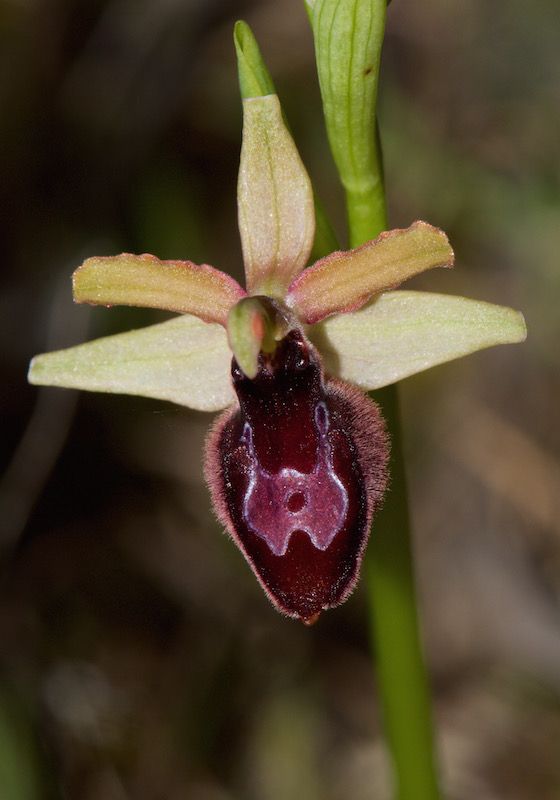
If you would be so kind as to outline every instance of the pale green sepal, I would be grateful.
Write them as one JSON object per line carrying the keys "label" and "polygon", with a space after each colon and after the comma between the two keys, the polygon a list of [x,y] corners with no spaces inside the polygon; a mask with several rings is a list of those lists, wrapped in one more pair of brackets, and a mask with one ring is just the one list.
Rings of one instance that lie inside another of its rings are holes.
{"label": "pale green sepal", "polygon": [[229,344],[239,366],[246,376],[252,379],[256,376],[258,368],[258,357],[260,352],[273,352],[276,345],[275,338],[274,323],[263,304],[257,297],[249,297],[241,300],[231,309],[228,319],[227,328]]}
{"label": "pale green sepal", "polygon": [[273,81],[263,59],[257,42],[249,25],[243,21],[237,21],[234,27],[234,42],[237,58],[240,91],[242,99],[270,95],[276,93]]}
{"label": "pale green sepal", "polygon": [[230,307],[246,294],[239,284],[230,276],[208,265],[198,265],[188,261],[162,261],[151,255],[136,255],[125,253],[117,256],[88,258],[73,274],[74,298],[76,302],[106,305],[125,305],[156,308],[195,315],[206,322],[218,322],[225,326]]}
{"label": "pale green sepal", "polygon": [[[257,41],[250,27],[243,21],[238,21],[234,27],[234,41],[237,58],[240,91],[242,99],[276,94],[276,90],[271,76],[262,57]],[[338,248],[336,236],[319,199],[315,193],[314,200],[314,209],[316,225],[314,241],[310,259],[314,261],[326,254]],[[290,125],[284,116],[285,125],[290,133]]]}
{"label": "pale green sepal", "polygon": [[526,327],[522,314],[510,308],[461,297],[411,291],[386,292],[359,311],[330,318],[310,328],[308,334],[322,354],[327,372],[369,390],[380,388],[437,365],[494,345],[523,342],[526,337]]}
{"label": "pale green sepal", "polygon": [[230,379],[231,354],[225,330],[221,325],[205,323],[192,315],[184,315],[159,324],[133,331],[103,338],[67,349],[37,356],[31,362],[28,379],[33,384],[55,386],[93,391],[137,395],[170,401],[196,410],[213,411],[225,408],[235,400]]}
{"label": "pale green sepal", "polygon": [[265,294],[281,298],[292,279],[305,267],[313,244],[315,224],[311,183],[294,143],[283,121],[280,104],[276,94],[263,97],[250,98],[243,101],[243,139],[238,184],[238,215],[248,292],[252,294]]}

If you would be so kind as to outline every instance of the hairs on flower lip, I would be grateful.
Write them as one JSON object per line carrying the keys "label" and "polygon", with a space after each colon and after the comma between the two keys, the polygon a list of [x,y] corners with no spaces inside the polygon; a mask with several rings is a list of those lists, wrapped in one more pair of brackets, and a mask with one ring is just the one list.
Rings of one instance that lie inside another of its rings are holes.
{"label": "hairs on flower lip", "polygon": [[[347,599],[357,580],[374,512],[381,503],[387,481],[388,439],[377,405],[356,388],[337,380],[325,381],[317,354],[299,331],[293,331],[279,345],[269,372],[262,363],[255,379],[247,380],[234,362],[232,371],[240,405],[219,416],[206,439],[205,472],[217,516],[245,557],[270,600],[283,613],[308,623],[317,620],[321,611],[335,606]],[[306,367],[294,366],[294,350],[299,350]],[[290,499],[299,496],[295,510],[290,510]]]}

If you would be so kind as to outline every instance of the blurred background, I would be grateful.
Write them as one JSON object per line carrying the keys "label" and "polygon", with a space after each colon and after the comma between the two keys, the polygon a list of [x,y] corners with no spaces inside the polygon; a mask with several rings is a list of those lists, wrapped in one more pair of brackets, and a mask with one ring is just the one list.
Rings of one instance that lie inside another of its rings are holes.
{"label": "blurred background", "polygon": [[[301,0],[46,0],[0,0],[0,195],[2,235],[0,548],[0,797],[4,800],[292,800],[387,800],[391,797],[387,757],[381,733],[362,589],[310,629],[280,617],[267,602],[247,567],[212,517],[199,459],[210,416],[145,399],[32,388],[26,382],[27,361],[36,353],[160,321],[165,315],[143,310],[72,307],[69,275],[85,257],[128,251],[211,263],[241,278],[235,195],[241,121],[231,34],[234,20],[243,16],[256,31],[306,163],[343,239],[343,206],[325,140],[308,23]],[[462,294],[521,308],[529,324],[527,344],[490,350],[407,380],[402,393],[423,628],[434,689],[442,770],[450,800],[552,800],[560,797],[560,313],[560,79],[558,6],[555,0],[471,2],[393,0],[383,61],[380,112],[392,226],[423,218],[447,230],[458,257],[454,274],[435,272],[415,281],[416,288]]]}

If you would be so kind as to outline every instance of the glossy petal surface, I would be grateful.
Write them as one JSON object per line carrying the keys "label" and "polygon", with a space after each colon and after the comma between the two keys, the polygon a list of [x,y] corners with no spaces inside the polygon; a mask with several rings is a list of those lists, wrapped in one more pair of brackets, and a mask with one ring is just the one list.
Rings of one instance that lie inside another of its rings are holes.
{"label": "glossy petal surface", "polygon": [[195,315],[205,321],[226,324],[228,313],[232,305],[246,294],[234,279],[209,265],[198,265],[188,261],[162,261],[151,255],[122,254],[114,257],[96,257],[87,259],[82,266],[75,271],[73,278],[74,298],[77,302],[106,305],[125,305],[155,308]]}
{"label": "glossy petal surface", "polygon": [[205,323],[190,315],[185,315],[160,324],[138,330],[103,338],[60,351],[36,356],[30,366],[29,381],[34,384],[46,385],[95,391],[136,395],[166,400],[198,410],[209,411],[220,410],[231,404],[234,399],[229,372],[231,358],[225,330],[220,325]]}
{"label": "glossy petal surface", "polygon": [[325,609],[343,602],[355,584],[373,513],[384,491],[386,478],[387,443],[377,406],[360,392],[341,384],[325,385],[317,356],[297,331],[292,331],[282,342],[269,362],[262,360],[255,380],[248,379],[234,362],[232,375],[241,408],[226,413],[218,422],[208,440],[206,474],[219,515],[250,564],[273,603],[283,612],[308,622]]}
{"label": "glossy petal surface", "polygon": [[448,267],[453,265],[453,253],[446,236],[442,231],[424,222],[416,222],[408,228],[384,232],[375,239],[353,250],[333,253],[317,262],[296,278],[289,289],[287,300],[302,320],[308,323],[315,323],[332,314],[357,310],[376,294],[397,286],[405,280],[428,269],[436,267]]}
{"label": "glossy petal surface", "polygon": [[412,291],[386,292],[360,311],[331,318],[309,329],[309,336],[321,352],[327,372],[352,382],[367,390],[380,388],[437,365],[494,345],[522,342],[527,336],[523,315],[509,308],[460,297]]}
{"label": "glossy petal surface", "polygon": [[267,294],[281,298],[290,282],[306,265],[313,242],[315,226],[311,183],[292,139],[284,123],[277,95],[262,96],[243,100],[244,126],[238,185],[238,202],[239,224],[245,268],[247,289],[252,294]]}

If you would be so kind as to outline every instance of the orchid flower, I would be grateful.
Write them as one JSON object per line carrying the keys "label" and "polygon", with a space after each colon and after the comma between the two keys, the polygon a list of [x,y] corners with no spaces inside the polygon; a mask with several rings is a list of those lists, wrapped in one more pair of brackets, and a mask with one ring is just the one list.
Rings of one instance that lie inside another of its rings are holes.
{"label": "orchid flower", "polygon": [[452,267],[454,254],[443,231],[420,221],[405,229],[385,232],[358,248],[334,253],[307,267],[316,229],[311,183],[284,120],[276,94],[244,99],[243,139],[238,186],[238,209],[246,288],[216,268],[187,261],[162,261],[149,254],[88,258],[73,275],[74,299],[79,303],[144,306],[177,312],[180,316],[144,329],[116,335],[33,358],[29,374],[30,383],[158,398],[203,411],[226,409],[213,425],[206,444],[205,472],[215,511],[278,610],[309,623],[323,610],[343,602],[355,585],[374,512],[382,500],[387,484],[388,441],[379,407],[364,393],[488,346],[523,341],[526,329],[521,314],[510,309],[460,297],[394,289],[407,279],[433,267]]}

